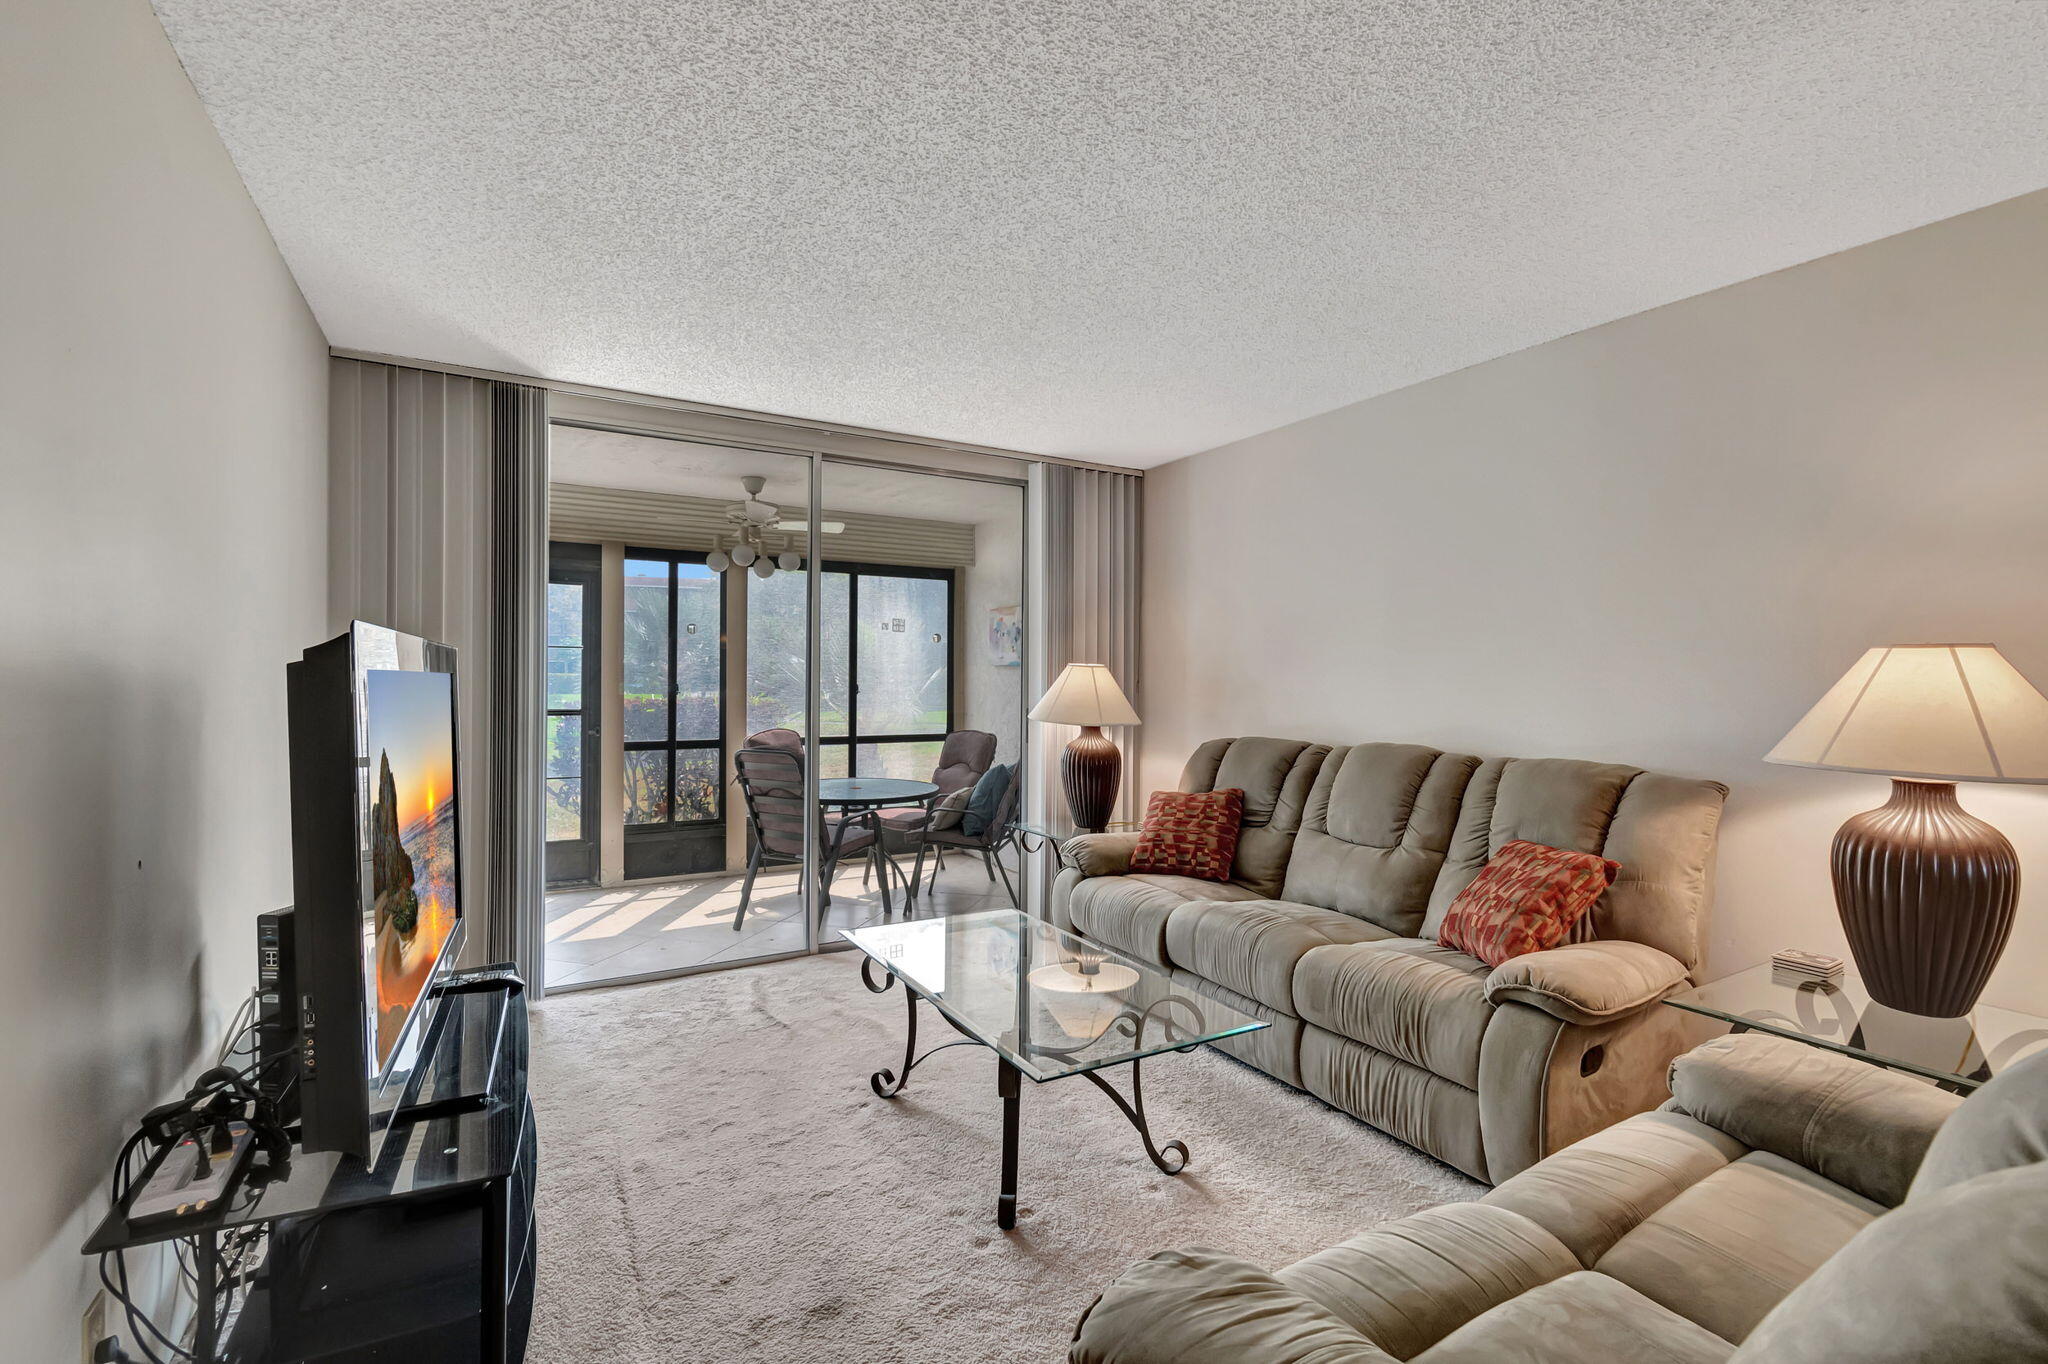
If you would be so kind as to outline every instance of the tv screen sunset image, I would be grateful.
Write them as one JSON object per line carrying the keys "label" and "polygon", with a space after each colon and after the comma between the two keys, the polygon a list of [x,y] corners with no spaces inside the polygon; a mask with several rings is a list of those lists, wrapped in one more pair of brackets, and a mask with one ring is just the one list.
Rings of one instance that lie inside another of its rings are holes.
{"label": "tv screen sunset image", "polygon": [[414,1006],[429,983],[436,962],[455,925],[457,915],[456,820],[451,677],[446,673],[372,670],[365,673],[368,751],[371,767],[369,835],[373,901],[366,919],[366,986],[374,1005],[374,1036],[370,1059],[372,1074],[382,1072]]}

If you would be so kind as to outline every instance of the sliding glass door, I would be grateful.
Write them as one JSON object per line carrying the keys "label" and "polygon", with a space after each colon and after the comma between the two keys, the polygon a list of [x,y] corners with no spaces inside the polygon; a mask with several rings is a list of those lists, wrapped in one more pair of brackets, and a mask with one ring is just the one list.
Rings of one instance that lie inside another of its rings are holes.
{"label": "sliding glass door", "polygon": [[623,879],[706,873],[722,868],[725,862],[723,705],[725,664],[723,591],[720,576],[705,565],[706,553],[629,547],[624,551],[621,612],[624,810]]}
{"label": "sliding glass door", "polygon": [[544,866],[547,885],[586,884],[595,880],[598,872],[597,809],[592,798],[598,762],[598,712],[601,562],[594,546],[551,544],[546,609],[546,717],[544,725]]}
{"label": "sliding glass door", "polygon": [[954,641],[953,620],[954,574],[952,570],[836,564],[826,564],[827,605],[821,618],[822,676],[825,684],[822,770],[841,776],[922,778],[931,772],[953,720]]}
{"label": "sliding glass door", "polygon": [[[551,620],[551,726],[561,733],[551,773],[551,875],[546,908],[546,980],[552,988],[614,983],[809,951],[814,943],[816,877],[808,874],[818,819],[806,820],[810,676],[809,534],[802,521],[813,491],[811,457],[558,427],[551,438],[550,533],[558,620]],[[749,749],[777,748],[767,762],[748,762]],[[584,746],[577,761],[568,756],[572,727]],[[571,843],[571,792],[580,796]]]}
{"label": "sliding glass door", "polygon": [[911,914],[971,912],[1013,903],[998,870],[1017,861],[1005,823],[937,845],[924,837],[929,807],[1022,753],[1017,632],[1022,601],[1022,496],[1019,484],[947,478],[799,453],[719,445],[563,424],[551,432],[547,822],[549,875],[544,979],[549,989],[615,983],[843,946],[842,930]]}
{"label": "sliding glass door", "polygon": [[888,900],[865,868],[836,878],[826,928],[850,927],[907,911],[922,916],[1009,907],[1018,859],[1008,817],[1020,809],[1023,739],[1020,652],[991,649],[992,638],[1013,647],[1023,599],[1023,491],[1016,485],[828,458],[821,473],[823,521],[820,638],[820,774],[914,784],[923,801],[956,799],[987,775],[992,821],[935,819],[928,837],[913,806],[876,809],[894,874]]}

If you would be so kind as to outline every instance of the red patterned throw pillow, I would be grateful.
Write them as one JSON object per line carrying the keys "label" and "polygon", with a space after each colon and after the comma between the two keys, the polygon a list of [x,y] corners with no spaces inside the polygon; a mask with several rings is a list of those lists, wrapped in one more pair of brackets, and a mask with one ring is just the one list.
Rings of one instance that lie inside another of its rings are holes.
{"label": "red patterned throw pillow", "polygon": [[1496,966],[1518,955],[1553,948],[1563,941],[1617,876],[1621,864],[1593,854],[1570,851],[1517,839],[1504,845],[1450,905],[1439,931],[1438,942]]}
{"label": "red patterned throw pillow", "polygon": [[1244,792],[1240,789],[1232,788],[1202,793],[1156,791],[1149,798],[1146,817],[1128,867],[1134,873],[1173,874],[1214,881],[1228,881],[1242,822]]}

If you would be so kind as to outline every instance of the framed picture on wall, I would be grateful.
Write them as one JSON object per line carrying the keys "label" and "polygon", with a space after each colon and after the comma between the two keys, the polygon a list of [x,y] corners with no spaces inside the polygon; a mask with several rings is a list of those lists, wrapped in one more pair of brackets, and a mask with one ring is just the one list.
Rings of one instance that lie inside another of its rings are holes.
{"label": "framed picture on wall", "polygon": [[1021,610],[1018,605],[989,607],[987,642],[989,662],[996,667],[1021,667]]}

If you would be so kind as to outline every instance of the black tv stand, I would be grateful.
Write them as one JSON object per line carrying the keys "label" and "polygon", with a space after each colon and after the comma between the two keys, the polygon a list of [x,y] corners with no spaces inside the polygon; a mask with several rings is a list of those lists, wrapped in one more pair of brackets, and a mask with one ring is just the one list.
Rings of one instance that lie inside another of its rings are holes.
{"label": "black tv stand", "polygon": [[[531,1313],[535,1258],[533,1192],[538,1149],[527,1085],[528,1037],[524,986],[509,974],[455,981],[445,990],[414,1103],[397,1112],[375,1167],[347,1154],[294,1152],[287,1170],[264,1184],[245,1179],[214,1213],[173,1225],[132,1226],[117,1208],[83,1247],[88,1254],[189,1237],[195,1244],[202,1305],[194,1358],[207,1364],[364,1363],[385,1360],[518,1364],[523,1358]],[[249,1283],[221,1283],[215,1269],[224,1239],[259,1225],[269,1231],[267,1250]]]}

